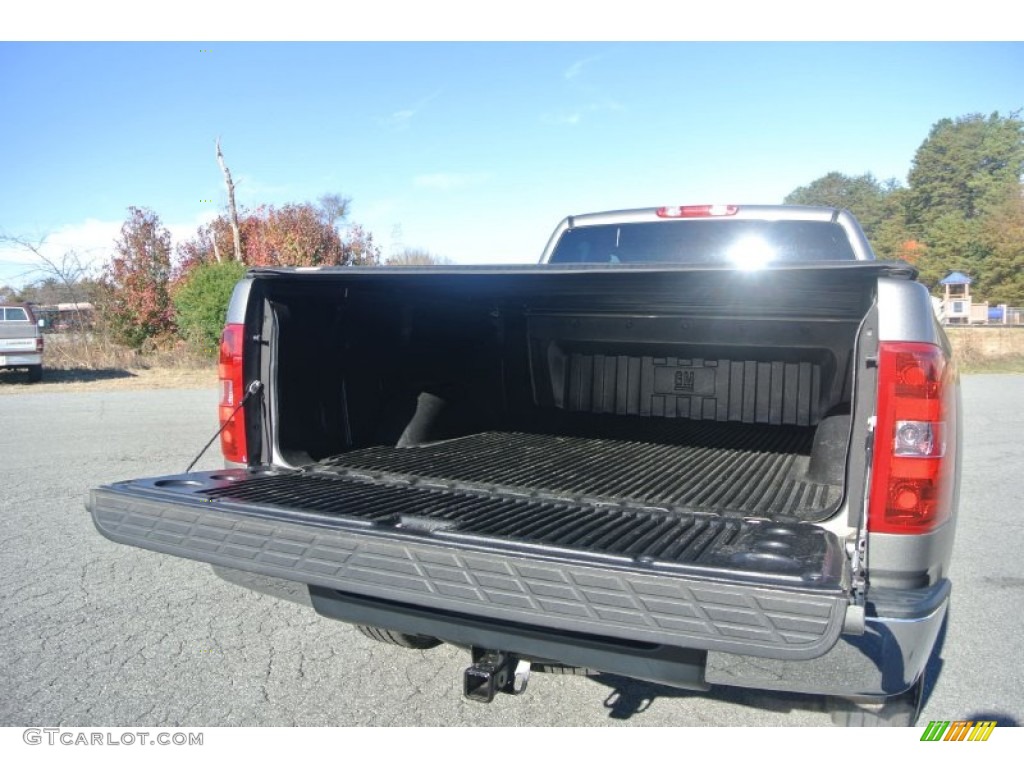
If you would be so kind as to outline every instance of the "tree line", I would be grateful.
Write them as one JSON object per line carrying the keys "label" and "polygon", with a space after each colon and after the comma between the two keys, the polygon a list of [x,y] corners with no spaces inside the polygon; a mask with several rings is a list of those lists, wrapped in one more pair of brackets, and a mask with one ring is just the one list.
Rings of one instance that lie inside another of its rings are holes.
{"label": "tree line", "polygon": [[849,208],[859,220],[879,258],[907,261],[919,269],[919,280],[937,293],[939,281],[952,271],[960,271],[972,278],[972,293],[992,303],[1024,306],[1024,127],[1018,111],[1002,117],[997,112],[989,115],[973,114],[937,121],[914,155],[906,185],[894,180],[880,182],[870,173],[851,177],[835,171],[791,192],[785,199],[786,204],[827,205]]}

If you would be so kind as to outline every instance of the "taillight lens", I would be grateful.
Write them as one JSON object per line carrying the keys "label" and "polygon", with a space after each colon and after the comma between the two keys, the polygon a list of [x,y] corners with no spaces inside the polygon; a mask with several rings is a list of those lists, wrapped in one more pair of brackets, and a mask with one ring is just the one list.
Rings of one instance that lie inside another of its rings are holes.
{"label": "taillight lens", "polygon": [[689,206],[667,206],[656,209],[656,215],[662,218],[697,218],[721,216],[731,216],[736,214],[739,206],[733,205],[691,205]]}
{"label": "taillight lens", "polygon": [[953,511],[957,416],[955,368],[941,349],[931,344],[904,342],[881,342],[879,352],[878,403],[868,530],[880,533],[916,534],[931,531],[949,519]]}
{"label": "taillight lens", "polygon": [[42,336],[38,336],[36,339],[36,352],[41,353],[44,351],[44,340]]}
{"label": "taillight lens", "polygon": [[220,423],[224,428],[221,434],[221,447],[224,458],[228,461],[239,463],[247,463],[247,458],[244,410],[240,410],[232,415],[244,396],[243,381],[243,354],[244,328],[243,324],[227,324],[221,338],[218,369],[220,390],[219,415]]}

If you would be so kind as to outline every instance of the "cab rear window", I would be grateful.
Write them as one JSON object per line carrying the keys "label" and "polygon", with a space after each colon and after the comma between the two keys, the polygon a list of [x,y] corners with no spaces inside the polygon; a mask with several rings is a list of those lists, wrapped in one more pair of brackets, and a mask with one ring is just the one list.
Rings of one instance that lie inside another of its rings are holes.
{"label": "cab rear window", "polygon": [[776,262],[793,262],[855,260],[856,256],[841,225],[822,221],[779,221],[702,219],[658,221],[582,226],[564,231],[550,259],[551,263],[579,263],[628,264],[632,263],[727,264],[754,266]]}
{"label": "cab rear window", "polygon": [[3,313],[2,320],[9,322],[28,322],[29,320],[26,310],[23,308],[17,307],[3,308]]}

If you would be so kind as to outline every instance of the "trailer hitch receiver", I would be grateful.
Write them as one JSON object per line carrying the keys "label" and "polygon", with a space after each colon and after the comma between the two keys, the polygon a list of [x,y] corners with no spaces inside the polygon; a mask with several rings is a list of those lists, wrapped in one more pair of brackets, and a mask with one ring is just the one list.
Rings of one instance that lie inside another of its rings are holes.
{"label": "trailer hitch receiver", "polygon": [[466,669],[464,675],[464,694],[467,699],[489,704],[499,692],[517,695],[525,692],[530,672],[530,662],[499,651],[492,651],[473,647],[472,652],[473,664]]}

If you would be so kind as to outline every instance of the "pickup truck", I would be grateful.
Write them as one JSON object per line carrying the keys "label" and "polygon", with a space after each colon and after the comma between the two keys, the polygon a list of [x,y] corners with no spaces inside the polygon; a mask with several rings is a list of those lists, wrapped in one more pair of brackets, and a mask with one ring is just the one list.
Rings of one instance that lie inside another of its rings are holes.
{"label": "pickup truck", "polygon": [[27,369],[29,382],[38,382],[42,379],[44,342],[40,327],[35,318],[30,306],[26,305],[0,305],[0,369]]}
{"label": "pickup truck", "polygon": [[86,503],[101,534],[117,542],[213,564],[222,577],[271,594],[308,599],[319,614],[350,623],[377,640],[419,649],[448,642],[471,652],[462,690],[469,699],[489,702],[499,693],[521,693],[532,670],[596,670],[693,690],[722,685],[825,695],[838,724],[913,724],[920,710],[927,668],[947,616],[959,470],[959,385],[949,345],[912,266],[876,260],[854,216],[840,209],[774,206],[676,206],[569,217],[557,227],[539,265],[381,268],[255,268],[234,288],[219,353],[222,469],[119,482],[92,490]]}

